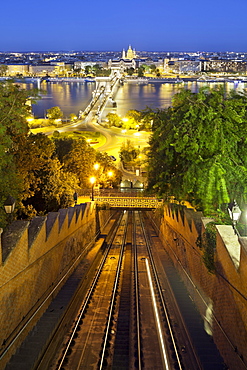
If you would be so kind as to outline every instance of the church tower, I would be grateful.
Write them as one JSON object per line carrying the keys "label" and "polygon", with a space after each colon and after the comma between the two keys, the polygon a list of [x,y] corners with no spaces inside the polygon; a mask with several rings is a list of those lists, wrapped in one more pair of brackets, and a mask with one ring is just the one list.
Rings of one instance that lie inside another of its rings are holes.
{"label": "church tower", "polygon": [[129,47],[127,51],[127,54],[126,59],[130,59],[130,60],[134,59],[134,55],[133,51],[131,47],[131,45],[129,45]]}

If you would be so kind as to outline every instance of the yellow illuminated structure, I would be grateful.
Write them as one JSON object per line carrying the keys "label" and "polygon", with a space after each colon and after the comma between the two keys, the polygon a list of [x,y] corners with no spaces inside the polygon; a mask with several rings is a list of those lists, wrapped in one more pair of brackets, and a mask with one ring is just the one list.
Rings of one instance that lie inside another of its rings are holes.
{"label": "yellow illuminated structure", "polygon": [[122,59],[126,59],[131,60],[137,58],[137,56],[135,50],[132,49],[131,45],[129,45],[129,47],[127,51],[127,54],[123,48],[122,55]]}

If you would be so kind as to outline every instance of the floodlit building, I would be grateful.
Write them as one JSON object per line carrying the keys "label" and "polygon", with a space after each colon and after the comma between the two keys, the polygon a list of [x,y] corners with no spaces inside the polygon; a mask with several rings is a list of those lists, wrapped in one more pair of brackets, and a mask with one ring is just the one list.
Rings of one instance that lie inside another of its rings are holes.
{"label": "floodlit building", "polygon": [[201,61],[187,60],[180,60],[174,59],[172,60],[168,59],[164,59],[164,71],[167,72],[171,72],[180,74],[183,73],[187,73],[187,74],[200,72],[201,70],[201,66],[202,62]]}
{"label": "floodlit building", "polygon": [[122,55],[122,59],[125,60],[127,59],[128,60],[136,59],[137,57],[137,56],[134,48],[133,51],[131,45],[129,45],[129,47],[126,53],[124,49],[123,48]]}
{"label": "floodlit building", "polygon": [[237,72],[241,73],[246,73],[247,68],[247,64],[246,61],[236,60],[228,60],[220,59],[212,60],[214,59],[210,60],[205,60],[203,61],[202,70],[206,72],[222,72],[231,73],[231,72],[235,73]]}
{"label": "floodlit building", "polygon": [[120,69],[123,71],[129,68],[132,68],[136,69],[138,63],[136,62],[137,56],[135,50],[134,51],[130,45],[127,51],[127,52],[123,49],[122,53],[122,57],[120,59],[112,60],[110,59],[108,63],[108,68],[115,69]]}
{"label": "floodlit building", "polygon": [[46,64],[40,64],[36,65],[30,65],[29,68],[29,74],[33,76],[44,76],[52,74],[55,72],[54,65]]}
{"label": "floodlit building", "polygon": [[27,64],[8,64],[7,67],[8,67],[7,72],[8,75],[11,76],[21,75],[24,76],[28,75],[29,71],[29,65]]}

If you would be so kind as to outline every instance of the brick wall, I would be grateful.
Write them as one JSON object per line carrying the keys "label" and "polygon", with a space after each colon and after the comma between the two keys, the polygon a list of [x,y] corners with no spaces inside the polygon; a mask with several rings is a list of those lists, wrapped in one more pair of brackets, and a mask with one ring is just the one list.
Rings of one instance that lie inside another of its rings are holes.
{"label": "brick wall", "polygon": [[96,234],[105,223],[111,211],[99,211],[96,216],[95,204],[91,203],[86,203],[77,206],[51,213],[44,217],[36,217],[31,221],[16,221],[12,223],[10,228],[2,233],[0,253],[1,262],[0,271],[0,307],[1,311],[0,320],[0,340],[1,350],[3,351],[10,338],[16,331],[20,322],[30,315],[36,304],[51,291],[61,277],[72,267],[72,271],[83,256],[83,252],[89,244],[94,242]]}
{"label": "brick wall", "polygon": [[198,237],[205,229],[207,219],[203,218],[201,214],[185,207],[178,207],[174,205],[170,205],[165,208],[159,224],[161,236],[165,246],[179,271],[204,320],[206,330],[212,333],[215,342],[225,361],[230,368],[246,369],[247,365],[247,264],[247,238],[239,238],[234,233],[232,226],[217,226],[217,245],[215,253],[215,258],[216,274],[209,273],[204,264],[202,258],[202,252],[196,242]]}

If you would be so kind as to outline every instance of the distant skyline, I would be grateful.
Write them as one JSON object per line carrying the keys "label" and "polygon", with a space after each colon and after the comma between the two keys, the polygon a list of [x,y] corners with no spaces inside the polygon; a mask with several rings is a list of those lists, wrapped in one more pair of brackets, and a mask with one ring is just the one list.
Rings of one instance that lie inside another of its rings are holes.
{"label": "distant skyline", "polygon": [[110,0],[106,1],[98,0],[87,2],[76,0],[69,2],[62,0],[43,0],[39,2],[33,2],[33,0],[12,0],[1,3],[0,42],[0,52],[48,51],[120,51],[130,45],[138,51],[185,51],[189,52],[204,51],[220,51],[247,52],[247,31],[246,24],[247,0],[208,0],[204,2],[196,0],[180,0],[174,1],[158,0],[154,3],[140,0],[120,2]]}

